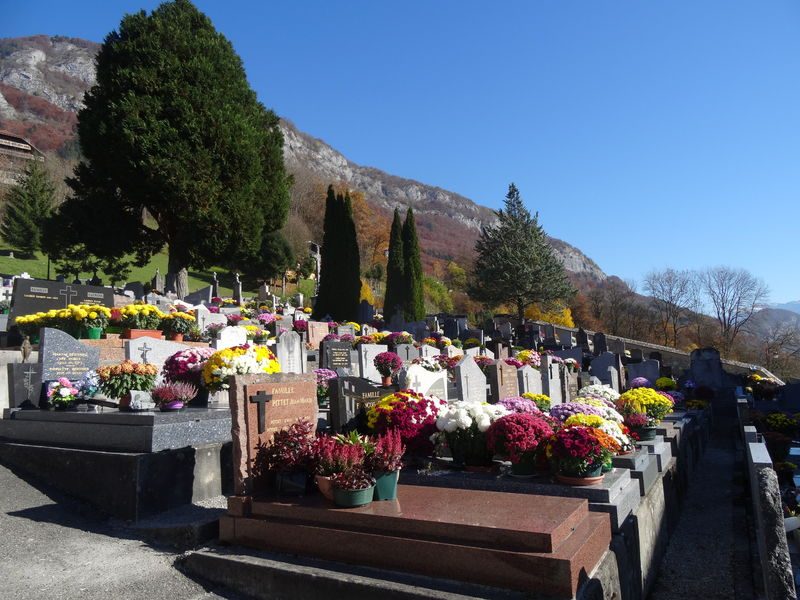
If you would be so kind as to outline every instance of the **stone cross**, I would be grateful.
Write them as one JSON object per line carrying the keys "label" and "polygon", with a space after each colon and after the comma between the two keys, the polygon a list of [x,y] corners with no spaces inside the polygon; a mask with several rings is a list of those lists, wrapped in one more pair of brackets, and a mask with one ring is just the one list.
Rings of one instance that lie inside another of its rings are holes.
{"label": "stone cross", "polygon": [[252,403],[257,404],[258,416],[258,433],[260,434],[264,433],[266,429],[265,418],[265,412],[266,403],[270,402],[273,398],[273,395],[262,391],[248,399]]}
{"label": "stone cross", "polygon": [[10,297],[11,299],[12,294],[8,288],[6,288],[3,293],[3,296],[6,301],[9,301]]}
{"label": "stone cross", "polygon": [[24,377],[23,381],[27,394],[26,400],[30,400],[34,393],[33,376],[37,374],[33,367],[29,366],[27,370],[23,372]]}
{"label": "stone cross", "polygon": [[153,349],[149,346],[148,346],[146,340],[141,347],[137,348],[141,353],[142,363],[144,364],[148,364],[147,355],[148,352],[152,350]]}
{"label": "stone cross", "polygon": [[72,297],[78,295],[78,292],[72,289],[71,285],[67,285],[66,288],[62,289],[58,294],[65,297],[65,308],[72,303]]}

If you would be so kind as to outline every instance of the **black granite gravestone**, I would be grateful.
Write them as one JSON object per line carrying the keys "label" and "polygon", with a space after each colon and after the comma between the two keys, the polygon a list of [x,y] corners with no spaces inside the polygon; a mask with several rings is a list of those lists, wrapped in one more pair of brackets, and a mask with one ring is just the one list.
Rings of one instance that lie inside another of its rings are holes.
{"label": "black granite gravestone", "polygon": [[41,374],[41,365],[37,363],[16,363],[14,364],[8,364],[9,398],[11,408],[21,407],[24,403],[30,402],[34,407],[38,405],[42,383]]}
{"label": "black granite gravestone", "polygon": [[14,284],[10,312],[10,325],[19,316],[39,312],[44,312],[54,309],[62,309],[71,304],[79,304],[102,305],[109,307],[114,307],[114,297],[112,289],[103,287],[68,284],[56,281],[16,278]]}
{"label": "black granite gravestone", "polygon": [[330,369],[335,371],[339,369],[351,370],[351,359],[350,352],[352,348],[351,344],[347,342],[325,341],[321,345],[322,368]]}
{"label": "black granite gravestone", "polygon": [[332,394],[330,405],[330,422],[334,432],[348,431],[366,423],[365,411],[368,407],[377,402],[388,392],[385,388],[378,388],[370,384],[366,380],[356,377],[339,377],[331,390]]}

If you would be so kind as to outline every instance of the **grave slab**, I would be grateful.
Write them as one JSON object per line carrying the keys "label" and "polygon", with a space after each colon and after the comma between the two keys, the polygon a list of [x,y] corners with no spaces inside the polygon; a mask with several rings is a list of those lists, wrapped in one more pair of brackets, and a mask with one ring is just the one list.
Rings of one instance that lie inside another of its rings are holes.
{"label": "grave slab", "polygon": [[659,472],[664,472],[666,469],[669,462],[672,457],[671,446],[669,443],[664,441],[663,437],[657,435],[655,440],[651,441],[643,441],[637,442],[637,446],[645,449],[650,453],[655,455],[657,459],[658,467]]}

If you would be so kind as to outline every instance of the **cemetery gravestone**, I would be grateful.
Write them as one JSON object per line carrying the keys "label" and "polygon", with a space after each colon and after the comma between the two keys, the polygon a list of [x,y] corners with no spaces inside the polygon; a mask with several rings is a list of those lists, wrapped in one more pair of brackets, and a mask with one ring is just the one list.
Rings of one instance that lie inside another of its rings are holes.
{"label": "cemetery gravestone", "polygon": [[443,327],[443,332],[445,336],[451,339],[455,339],[459,338],[459,331],[456,319],[449,318],[444,320]]}
{"label": "cemetery gravestone", "polygon": [[143,298],[145,294],[144,287],[141,282],[130,282],[125,285],[124,291],[129,291],[133,293],[133,297],[138,300]]}
{"label": "cemetery gravestone", "polygon": [[338,336],[346,335],[350,335],[355,337],[355,329],[353,325],[340,325],[336,327],[336,332]]}
{"label": "cemetery gravestone", "polygon": [[401,371],[399,379],[401,388],[407,389],[411,389],[426,396],[434,396],[448,402],[448,382],[447,371],[444,370],[436,372],[429,371],[418,365],[410,365]]}
{"label": "cemetery gravestone", "polygon": [[653,385],[660,375],[660,364],[658,361],[649,359],[638,363],[629,363],[626,367],[628,378],[628,385],[630,385],[630,381],[637,377],[644,377]]}
{"label": "cemetery gravestone", "polygon": [[572,359],[576,361],[580,369],[583,361],[583,349],[577,345],[576,347],[568,349],[554,351],[553,354],[563,359]]}
{"label": "cemetery gravestone", "polygon": [[329,334],[329,327],[327,322],[309,321],[307,330],[308,342],[313,348],[318,348],[323,339]]}
{"label": "cemetery gravestone", "polygon": [[402,310],[396,310],[392,316],[387,326],[388,330],[392,332],[398,332],[405,331],[405,321],[402,314]]}
{"label": "cemetery gravestone", "polygon": [[206,304],[210,304],[212,296],[212,290],[211,286],[207,286],[189,294],[184,298],[185,302],[189,303],[193,305]]}
{"label": "cemetery gravestone", "polygon": [[568,349],[573,347],[573,335],[572,331],[564,328],[555,328],[556,333],[558,337],[559,343],[564,349]]}
{"label": "cemetery gravestone", "polygon": [[42,384],[41,371],[41,364],[35,363],[13,363],[8,365],[9,396],[11,408],[20,407],[24,402],[29,402],[35,406],[38,406]]}
{"label": "cemetery gravestone", "polygon": [[551,346],[558,345],[559,341],[556,337],[555,326],[548,324],[544,326],[544,344]]}
{"label": "cemetery gravestone", "polygon": [[71,304],[103,305],[109,307],[114,307],[114,294],[111,288],[70,284],[46,280],[15,278],[13,286],[13,292],[9,314],[11,325],[17,316],[25,315],[39,312],[46,312],[53,309],[62,309]]}
{"label": "cemetery gravestone", "polygon": [[520,392],[520,395],[525,393],[542,394],[542,375],[538,370],[527,364],[517,370],[518,383]]}
{"label": "cemetery gravestone", "polygon": [[358,353],[360,368],[360,376],[364,378],[376,383],[381,383],[382,377],[373,363],[374,357],[381,353],[388,351],[388,346],[381,344],[360,344],[358,347]]}
{"label": "cemetery gravestone", "polygon": [[463,354],[467,356],[475,357],[480,355],[481,351],[480,347],[475,346],[477,347],[468,348],[463,350]]}
{"label": "cemetery gravestone", "polygon": [[155,275],[151,281],[151,289],[157,290],[161,292],[164,292],[165,283],[163,275],[160,274],[160,269],[157,268]]}
{"label": "cemetery gravestone", "polygon": [[400,357],[404,364],[409,364],[414,360],[420,357],[420,350],[411,344],[400,344],[395,347],[395,352]]}
{"label": "cemetery gravestone", "polygon": [[579,328],[579,329],[576,335],[576,345],[581,348],[586,352],[591,352],[591,348],[588,335],[583,328]]}
{"label": "cemetery gravestone", "polygon": [[626,351],[626,346],[624,341],[617,338],[609,341],[609,351],[610,351],[620,356],[624,356]]}
{"label": "cemetery gravestone", "polygon": [[461,335],[462,342],[470,339],[477,339],[481,346],[484,342],[484,334],[483,330],[479,329],[464,329]]}
{"label": "cemetery gravestone", "polygon": [[561,365],[557,363],[553,363],[548,355],[541,356],[542,389],[542,393],[549,396],[552,405],[559,404],[563,401],[561,390]]}
{"label": "cemetery gravestone", "polygon": [[336,381],[336,385],[332,387],[332,396],[330,406],[330,422],[335,433],[354,429],[364,421],[364,413],[366,409],[378,402],[386,391],[375,387],[362,379],[357,377],[339,377]]}
{"label": "cemetery gravestone", "polygon": [[500,361],[489,367],[489,381],[491,393],[491,399],[494,404],[501,400],[519,396],[519,387],[517,374],[517,370],[514,366],[506,364],[504,361]]}
{"label": "cemetery gravestone", "polygon": [[288,373],[303,374],[306,370],[306,356],[301,337],[297,332],[291,331],[283,334],[279,337],[276,346],[276,356],[281,366],[281,372]]}
{"label": "cemetery gravestone", "polygon": [[189,346],[174,342],[155,339],[153,338],[145,337],[131,340],[125,340],[124,344],[125,358],[135,362],[155,365],[159,369],[158,381],[161,382],[161,369],[168,358],[178,352],[189,348]]}
{"label": "cemetery gravestone", "polygon": [[419,348],[420,352],[420,356],[424,358],[433,358],[439,355],[440,353],[438,348],[425,344]]}
{"label": "cemetery gravestone", "polygon": [[446,346],[444,352],[448,358],[451,358],[460,356],[464,356],[464,352],[462,349],[452,345]]}
{"label": "cemetery gravestone", "polygon": [[481,354],[482,354],[488,358],[495,360],[495,355],[493,351],[487,348],[483,348],[482,350],[481,348]]}
{"label": "cemetery gravestone", "polygon": [[245,328],[237,326],[225,326],[218,334],[217,339],[212,342],[214,349],[219,350],[241,345],[247,344],[247,331]]}
{"label": "cemetery gravestone", "polygon": [[641,363],[643,360],[643,353],[641,349],[630,349],[630,361],[636,363]]}
{"label": "cemetery gravestone", "polygon": [[329,341],[324,341],[321,346],[321,360],[322,368],[324,368],[339,372],[343,372],[352,375],[351,366],[351,344],[347,342]]}
{"label": "cemetery gravestone", "polygon": [[374,319],[375,310],[373,306],[366,300],[362,300],[359,305],[358,312],[358,323],[371,323]]}
{"label": "cemetery gravestone", "polygon": [[85,345],[66,333],[56,329],[43,328],[40,343],[39,362],[41,366],[41,378],[43,382],[56,380],[61,377],[65,377],[71,380],[81,379],[87,371],[96,369],[99,364],[99,348]]}
{"label": "cemetery gravestone", "polygon": [[476,363],[473,358],[468,355],[455,367],[455,376],[458,395],[460,400],[475,402],[486,402],[486,377]]}
{"label": "cemetery gravestone", "polygon": [[316,394],[316,380],[313,374],[279,374],[234,375],[229,397],[232,423],[234,478],[234,490],[237,495],[252,494],[253,466],[259,446],[272,441],[274,433],[287,428],[300,419],[304,419],[316,426],[318,409]]}
{"label": "cemetery gravestone", "polygon": [[715,348],[702,348],[693,350],[690,355],[690,377],[698,386],[703,385],[711,388],[718,392],[723,386],[724,376],[719,353]]}
{"label": "cemetery gravestone", "polygon": [[613,386],[615,390],[619,391],[619,379],[614,377],[609,373],[609,367],[613,367],[619,374],[621,368],[619,356],[611,352],[606,352],[591,360],[590,371],[593,377],[597,377],[603,384]]}
{"label": "cemetery gravestone", "polygon": [[218,277],[216,272],[212,272],[212,276],[211,289],[212,298],[216,297],[220,297],[219,282]]}
{"label": "cemetery gravestone", "polygon": [[242,285],[239,274],[235,273],[233,286],[232,293],[232,297],[236,304],[241,305],[243,301]]}
{"label": "cemetery gravestone", "polygon": [[608,350],[607,340],[605,334],[599,332],[594,334],[593,343],[595,357],[609,351]]}

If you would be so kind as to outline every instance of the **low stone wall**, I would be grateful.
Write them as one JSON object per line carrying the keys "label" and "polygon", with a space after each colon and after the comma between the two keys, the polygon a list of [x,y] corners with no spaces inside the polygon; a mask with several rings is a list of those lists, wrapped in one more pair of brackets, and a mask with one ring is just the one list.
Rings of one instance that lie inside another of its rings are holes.
{"label": "low stone wall", "polygon": [[773,468],[773,464],[765,443],[762,442],[754,427],[749,424],[748,404],[745,398],[739,398],[737,404],[739,411],[741,433],[745,446],[746,473],[750,484],[751,499],[760,566],[766,598],[770,600],[788,600],[797,598],[794,582],[791,562],[785,530],[781,494],[777,476]]}

